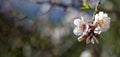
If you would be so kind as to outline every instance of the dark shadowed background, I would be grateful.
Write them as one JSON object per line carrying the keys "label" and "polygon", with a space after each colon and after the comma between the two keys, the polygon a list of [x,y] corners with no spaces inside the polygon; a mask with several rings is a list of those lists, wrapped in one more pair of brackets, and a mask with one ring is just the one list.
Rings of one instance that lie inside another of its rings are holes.
{"label": "dark shadowed background", "polygon": [[[89,44],[85,44],[85,41],[81,42],[78,42],[77,40],[77,36],[74,35],[73,32],[74,27],[73,20],[82,16],[89,20],[91,19],[93,14],[93,10],[82,10],[78,9],[82,6],[82,0],[0,0],[0,57],[120,57],[120,22],[119,18],[120,14],[120,0],[102,0],[100,5],[99,10],[102,11],[106,12],[111,17],[111,21],[110,28],[108,31],[101,34],[101,38],[97,39],[99,40],[99,44],[95,45]],[[90,0],[90,3],[91,7],[94,7],[97,1],[98,0]]]}

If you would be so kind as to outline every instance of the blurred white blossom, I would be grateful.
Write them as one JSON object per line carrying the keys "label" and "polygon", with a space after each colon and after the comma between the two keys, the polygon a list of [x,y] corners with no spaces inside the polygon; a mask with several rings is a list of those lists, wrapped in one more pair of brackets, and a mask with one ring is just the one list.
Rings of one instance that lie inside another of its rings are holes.
{"label": "blurred white blossom", "polygon": [[53,28],[55,29],[51,30],[50,35],[51,33],[51,37],[52,43],[56,45],[57,44],[59,44],[62,38],[63,37],[69,34],[70,30],[68,27],[59,28],[61,27],[57,28]]}
{"label": "blurred white blossom", "polygon": [[92,54],[90,50],[85,50],[85,52],[84,50],[80,56],[81,57],[92,57]]}

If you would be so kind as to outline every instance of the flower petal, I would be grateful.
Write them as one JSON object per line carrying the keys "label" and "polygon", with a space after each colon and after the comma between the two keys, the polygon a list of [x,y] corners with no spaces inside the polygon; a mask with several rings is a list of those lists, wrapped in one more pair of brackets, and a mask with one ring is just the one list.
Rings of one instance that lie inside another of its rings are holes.
{"label": "flower petal", "polygon": [[82,34],[79,38],[78,36],[78,41],[80,42],[84,40],[85,38],[84,39]]}
{"label": "flower petal", "polygon": [[100,26],[98,26],[94,29],[96,30],[100,30]]}
{"label": "flower petal", "polygon": [[87,32],[89,28],[89,25],[86,24],[86,28],[84,32]]}
{"label": "flower petal", "polygon": [[95,19],[93,23],[94,24],[96,24],[98,22],[99,18],[98,14],[95,15]]}
{"label": "flower petal", "polygon": [[103,19],[105,20],[105,24],[102,25],[100,30],[104,32],[108,30],[110,27],[110,19],[111,18],[107,17]]}
{"label": "flower petal", "polygon": [[97,13],[95,16],[95,19],[98,19],[99,18]]}
{"label": "flower petal", "polygon": [[104,13],[102,12],[103,11],[99,12],[98,16],[99,14],[99,19],[103,19]]}
{"label": "flower petal", "polygon": [[74,28],[73,33],[77,36],[81,35],[83,32],[83,30],[79,29],[81,28],[75,27],[75,30]]}
{"label": "flower petal", "polygon": [[111,25],[107,24],[103,26],[102,26],[100,30],[104,32],[105,32],[111,27],[109,26]]}
{"label": "flower petal", "polygon": [[104,14],[103,11],[100,11],[99,14],[99,16]]}
{"label": "flower petal", "polygon": [[108,14],[105,13],[104,16],[104,18],[108,17]]}
{"label": "flower petal", "polygon": [[99,34],[101,34],[102,31],[100,30],[100,26],[99,26],[95,28],[94,33]]}
{"label": "flower petal", "polygon": [[98,30],[99,31],[95,30],[94,33],[99,34],[101,34],[102,31]]}
{"label": "flower petal", "polygon": [[75,25],[78,26],[82,23],[82,20],[80,19],[75,19],[74,22]]}

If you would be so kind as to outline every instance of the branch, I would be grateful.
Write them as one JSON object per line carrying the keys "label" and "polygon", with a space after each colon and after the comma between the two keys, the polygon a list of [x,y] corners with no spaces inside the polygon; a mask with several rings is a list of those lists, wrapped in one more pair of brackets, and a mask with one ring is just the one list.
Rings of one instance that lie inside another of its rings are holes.
{"label": "branch", "polygon": [[97,10],[98,12],[98,8],[100,4],[101,0],[98,0],[97,5],[96,3],[94,14],[95,14]]}
{"label": "branch", "polygon": [[101,0],[97,0],[99,1],[97,2],[94,10],[93,18],[92,18],[94,21],[94,17],[96,13],[98,10],[98,8],[100,4]]}

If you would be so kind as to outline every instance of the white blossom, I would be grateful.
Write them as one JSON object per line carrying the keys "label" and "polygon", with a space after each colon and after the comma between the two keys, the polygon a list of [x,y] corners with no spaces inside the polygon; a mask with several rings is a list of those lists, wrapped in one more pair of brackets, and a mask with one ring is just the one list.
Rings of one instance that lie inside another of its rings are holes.
{"label": "white blossom", "polygon": [[75,26],[76,26],[74,30],[73,29],[73,33],[77,36],[80,36],[82,33],[87,31],[89,26],[84,22],[83,17],[80,18],[82,19],[75,19],[74,22]]}
{"label": "white blossom", "polygon": [[100,13],[99,11],[99,13],[95,15],[95,21],[93,22],[94,24],[98,23],[98,26],[96,27],[100,27],[99,31],[100,30],[104,32],[108,30],[110,26],[110,17],[107,16],[109,15],[101,11]]}
{"label": "white blossom", "polygon": [[97,37],[102,33],[100,32],[104,32],[108,30],[110,26],[110,17],[107,17],[109,16],[105,13],[101,11],[102,12],[100,12],[96,14],[94,19],[91,23],[87,23],[83,17],[80,18],[82,19],[75,19],[74,22],[75,26],[76,26],[74,30],[73,31],[74,34],[78,36],[79,36],[78,39],[79,42],[83,41],[85,38],[87,45],[89,43],[96,44],[94,43],[99,43],[99,40],[98,42]]}

